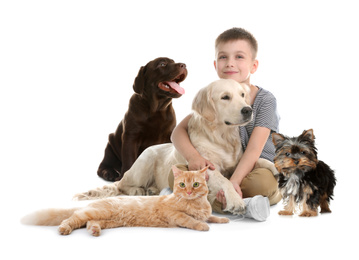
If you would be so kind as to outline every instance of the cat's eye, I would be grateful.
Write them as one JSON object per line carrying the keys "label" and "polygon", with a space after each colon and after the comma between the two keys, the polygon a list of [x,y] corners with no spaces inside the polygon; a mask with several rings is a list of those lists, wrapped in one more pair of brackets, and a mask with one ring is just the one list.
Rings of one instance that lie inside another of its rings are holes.
{"label": "cat's eye", "polygon": [[193,185],[193,187],[199,187],[200,184],[198,182],[194,182]]}
{"label": "cat's eye", "polygon": [[291,155],[289,154],[291,153],[287,152],[284,154],[288,157]]}
{"label": "cat's eye", "polygon": [[185,183],[181,182],[180,184],[179,182],[179,186],[182,188],[185,188],[186,187]]}

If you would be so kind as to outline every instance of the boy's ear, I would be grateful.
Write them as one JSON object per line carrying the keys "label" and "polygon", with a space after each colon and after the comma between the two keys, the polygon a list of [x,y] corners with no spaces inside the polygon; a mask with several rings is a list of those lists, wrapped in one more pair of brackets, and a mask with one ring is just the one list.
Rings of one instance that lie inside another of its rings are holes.
{"label": "boy's ear", "polygon": [[214,67],[216,71],[217,63],[216,65],[216,60],[214,60]]}
{"label": "boy's ear", "polygon": [[252,64],[252,68],[250,72],[252,74],[253,74],[257,71],[259,63],[257,59],[255,59],[254,62],[253,66]]}

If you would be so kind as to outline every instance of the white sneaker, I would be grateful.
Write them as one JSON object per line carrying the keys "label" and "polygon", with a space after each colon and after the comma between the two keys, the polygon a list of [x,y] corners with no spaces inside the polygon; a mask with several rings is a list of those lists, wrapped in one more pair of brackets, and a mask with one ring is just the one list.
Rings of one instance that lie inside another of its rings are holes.
{"label": "white sneaker", "polygon": [[247,198],[243,199],[246,205],[246,212],[244,216],[247,218],[251,218],[256,220],[259,221],[265,221],[268,217],[270,214],[270,206],[269,199],[266,197],[261,196],[263,195],[257,195],[251,198]]}
{"label": "white sneaker", "polygon": [[168,195],[172,194],[174,192],[168,187],[166,188],[165,188],[162,190],[161,191],[159,195],[159,196]]}

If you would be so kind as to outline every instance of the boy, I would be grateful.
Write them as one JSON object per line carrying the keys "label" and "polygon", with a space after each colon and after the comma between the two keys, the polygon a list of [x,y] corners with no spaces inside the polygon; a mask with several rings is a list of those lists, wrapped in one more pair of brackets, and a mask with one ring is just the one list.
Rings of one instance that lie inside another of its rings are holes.
{"label": "boy", "polygon": [[[259,217],[253,217],[258,220],[264,220],[269,214],[268,198],[270,205],[277,203],[282,199],[277,187],[277,182],[270,170],[263,168],[253,169],[256,162],[260,157],[273,161],[275,153],[275,149],[271,139],[271,133],[278,131],[279,118],[276,108],[276,99],[271,93],[257,86],[250,84],[250,78],[251,74],[255,73],[258,67],[257,52],[257,42],[253,35],[241,28],[232,28],[219,35],[215,43],[216,58],[214,65],[219,78],[232,79],[250,86],[251,104],[253,111],[253,120],[246,126],[240,127],[240,131],[244,153],[233,174],[230,179],[235,189],[243,198],[247,198],[257,196],[251,201],[251,206],[247,205],[247,211],[258,211]],[[187,132],[188,124],[191,115],[189,115],[176,127],[172,134],[171,139],[176,148],[186,159],[190,170],[197,170],[209,165],[210,169],[214,169],[214,165],[202,157],[192,145]],[[217,195],[217,199],[212,207],[214,211],[221,212],[225,206],[226,201],[222,190]],[[266,196],[268,199],[261,197]],[[250,200],[245,201],[249,203]]]}

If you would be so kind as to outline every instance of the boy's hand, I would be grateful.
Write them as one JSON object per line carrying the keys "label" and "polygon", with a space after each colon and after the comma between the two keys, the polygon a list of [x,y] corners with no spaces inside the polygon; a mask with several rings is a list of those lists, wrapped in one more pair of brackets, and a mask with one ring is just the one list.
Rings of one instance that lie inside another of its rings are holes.
{"label": "boy's hand", "polygon": [[202,169],[206,167],[207,166],[209,166],[209,170],[215,170],[215,166],[209,161],[200,156],[196,156],[198,157],[190,157],[192,158],[188,160],[188,167],[190,171],[197,171]]}

